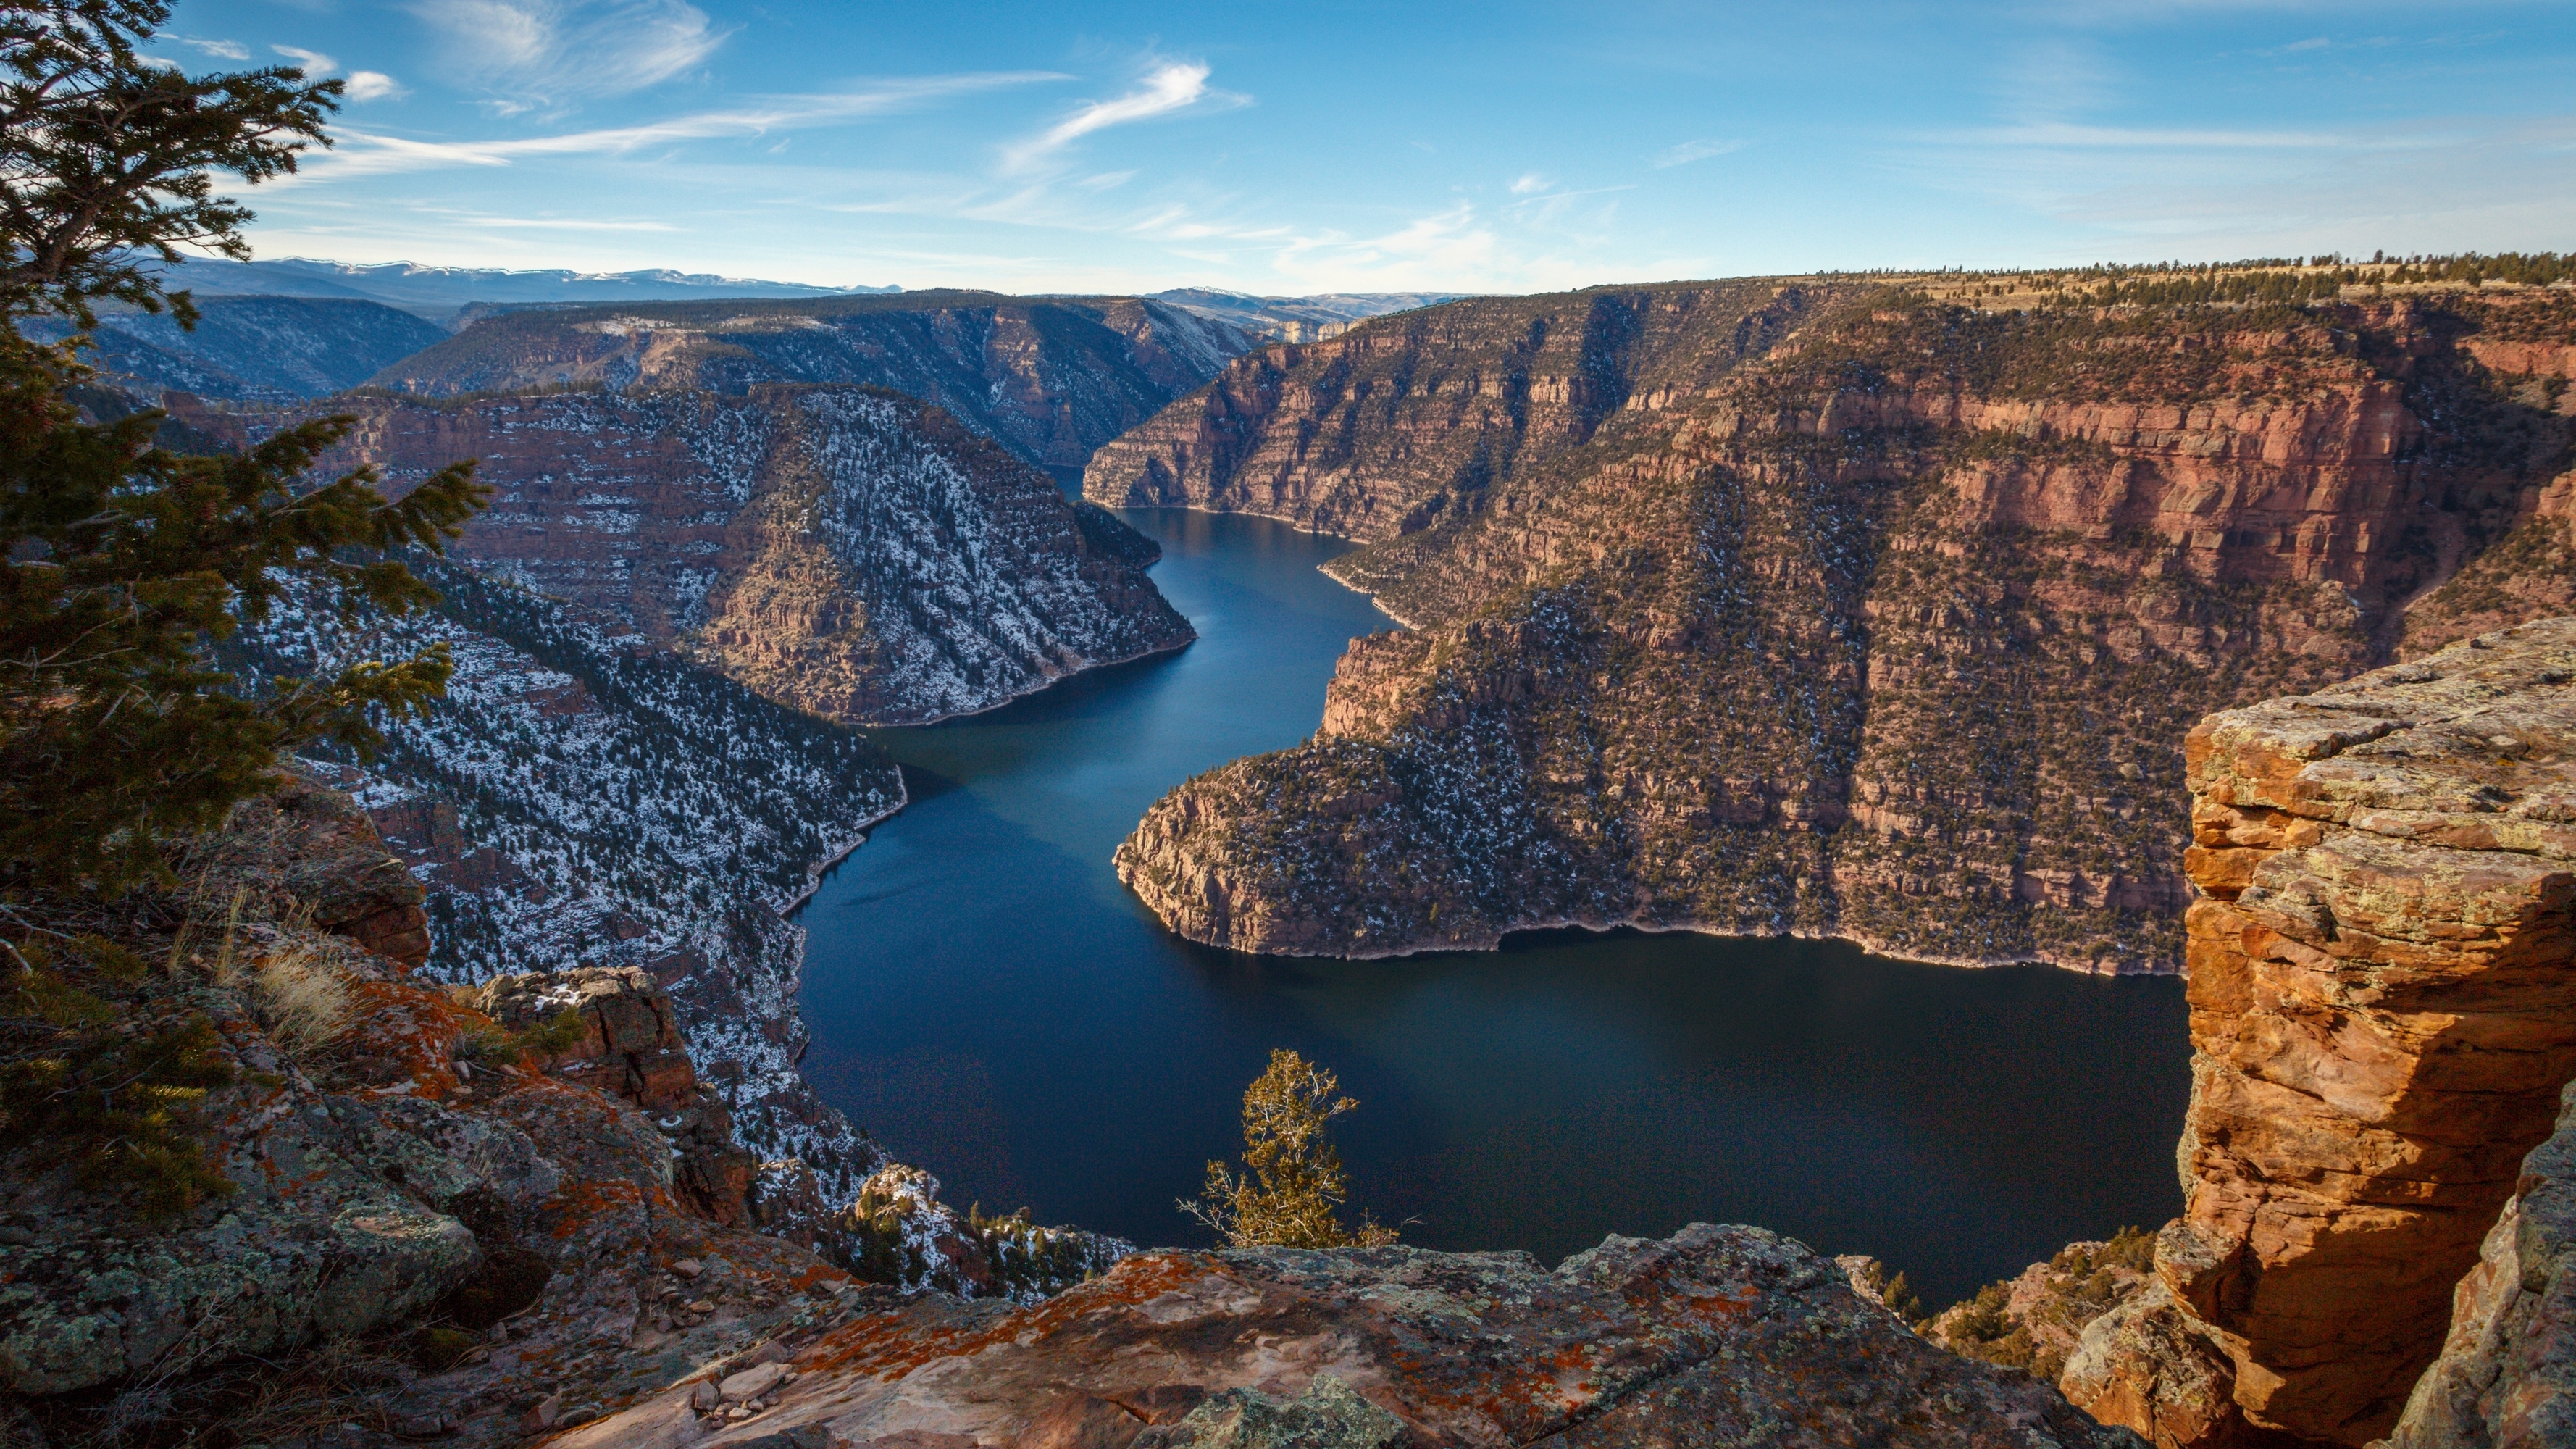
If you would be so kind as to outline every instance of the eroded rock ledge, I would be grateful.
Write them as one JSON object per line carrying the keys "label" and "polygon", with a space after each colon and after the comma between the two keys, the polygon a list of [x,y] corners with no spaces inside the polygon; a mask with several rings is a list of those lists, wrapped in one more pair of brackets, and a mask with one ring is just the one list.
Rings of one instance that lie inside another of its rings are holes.
{"label": "eroded rock ledge", "polygon": [[1760,1229],[1696,1225],[1660,1242],[1614,1237],[1548,1271],[1524,1253],[1452,1254],[1409,1249],[1164,1252],[1131,1259],[1102,1279],[1020,1311],[937,1298],[858,1316],[804,1343],[768,1410],[738,1425],[708,1414],[727,1388],[701,1379],[555,1442],[562,1449],[716,1444],[1155,1449],[1188,1445],[1664,1445],[2117,1446],[2137,1443],[2125,1430],[2103,1428],[2032,1379],[1940,1353],[1853,1289],[1834,1263]]}

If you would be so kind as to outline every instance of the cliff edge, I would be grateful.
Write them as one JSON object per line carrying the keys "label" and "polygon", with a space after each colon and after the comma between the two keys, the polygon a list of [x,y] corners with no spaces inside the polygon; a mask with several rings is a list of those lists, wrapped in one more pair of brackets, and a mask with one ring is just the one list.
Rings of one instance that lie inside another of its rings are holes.
{"label": "cliff edge", "polygon": [[[2327,689],[2212,714],[2187,737],[2196,899],[2186,914],[2194,1087],[2177,1158],[2187,1205],[2156,1237],[2151,1278],[2104,1285],[2057,1380],[2072,1401],[2166,1449],[2275,1449],[2304,1444],[2361,1445],[2390,1434],[2407,1449],[2480,1449],[2562,1443],[2576,1423],[2576,1281],[2567,1188],[2576,1167],[2576,1028],[2576,617],[2483,634]],[[2066,1294],[2026,1304],[1997,1290],[2002,1330],[2077,1306]],[[1999,1331],[1958,1346],[1984,1358],[2004,1347]]]}

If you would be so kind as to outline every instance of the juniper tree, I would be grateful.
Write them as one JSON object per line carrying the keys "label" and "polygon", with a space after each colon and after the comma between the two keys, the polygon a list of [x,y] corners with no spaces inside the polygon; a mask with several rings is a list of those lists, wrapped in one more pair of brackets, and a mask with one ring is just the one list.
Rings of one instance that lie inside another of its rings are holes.
{"label": "juniper tree", "polygon": [[1348,1197],[1348,1180],[1337,1150],[1324,1133],[1331,1120],[1357,1108],[1357,1101],[1340,1095],[1336,1075],[1287,1049],[1274,1049],[1267,1070],[1248,1087],[1243,1100],[1244,1149],[1240,1174],[1220,1162],[1208,1162],[1203,1200],[1180,1203],[1181,1209],[1218,1233],[1229,1246],[1281,1246],[1307,1248],[1384,1245],[1396,1241],[1396,1232],[1364,1217],[1357,1229],[1345,1228],[1337,1215]]}

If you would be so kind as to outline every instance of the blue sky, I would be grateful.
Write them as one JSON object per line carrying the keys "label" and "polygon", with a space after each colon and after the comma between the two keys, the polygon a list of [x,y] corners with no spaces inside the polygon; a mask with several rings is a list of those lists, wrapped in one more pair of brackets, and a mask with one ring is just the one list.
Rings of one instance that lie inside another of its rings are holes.
{"label": "blue sky", "polygon": [[729,3],[697,0],[180,0],[159,53],[196,71],[295,59],[352,83],[336,152],[252,194],[261,256],[601,270],[655,266],[827,284],[969,285],[1019,292],[1218,286],[1263,293],[1371,290],[1533,291],[1608,282],[1866,267],[1987,266],[2389,250],[2576,249],[2576,3],[1699,4],[1222,4]]}

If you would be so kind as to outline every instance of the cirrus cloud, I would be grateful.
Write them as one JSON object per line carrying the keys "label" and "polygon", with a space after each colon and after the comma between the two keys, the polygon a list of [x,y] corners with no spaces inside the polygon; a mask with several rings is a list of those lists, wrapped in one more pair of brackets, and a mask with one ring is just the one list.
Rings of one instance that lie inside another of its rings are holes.
{"label": "cirrus cloud", "polygon": [[1004,149],[1005,169],[1022,172],[1087,135],[1114,126],[1150,119],[1209,104],[1232,106],[1246,104],[1250,98],[1210,89],[1207,83],[1212,69],[1204,63],[1173,61],[1154,66],[1138,89],[1114,99],[1087,101],[1060,122],[1036,136]]}
{"label": "cirrus cloud", "polygon": [[442,37],[448,60],[468,81],[497,93],[505,113],[639,91],[694,69],[721,47],[730,32],[715,28],[705,13],[684,0],[414,0],[409,9]]}
{"label": "cirrus cloud", "polygon": [[1689,141],[1665,148],[1653,158],[1653,165],[1659,169],[1666,169],[1742,150],[1744,144],[1742,140],[1709,138]]}

